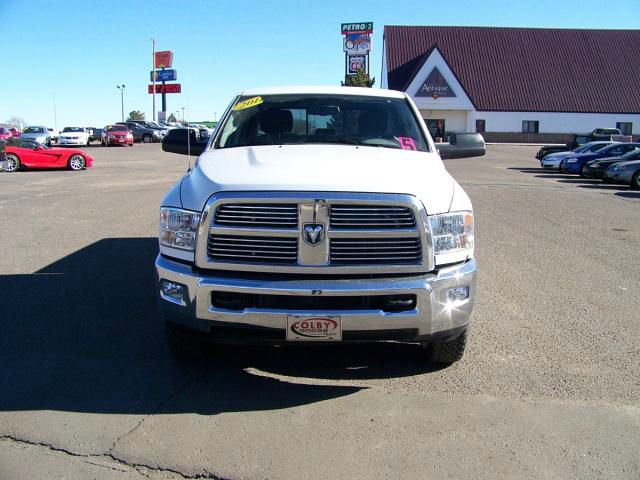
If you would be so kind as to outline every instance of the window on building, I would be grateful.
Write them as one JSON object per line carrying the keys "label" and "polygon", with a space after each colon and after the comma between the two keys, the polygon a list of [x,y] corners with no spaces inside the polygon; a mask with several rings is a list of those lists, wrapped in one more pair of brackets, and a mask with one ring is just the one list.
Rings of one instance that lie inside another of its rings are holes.
{"label": "window on building", "polygon": [[539,133],[539,121],[535,121],[525,120],[522,123],[522,132],[525,133]]}
{"label": "window on building", "polygon": [[632,135],[632,122],[618,122],[616,123],[616,127],[620,130],[622,135]]}
{"label": "window on building", "polygon": [[477,119],[475,123],[476,125],[476,132],[479,133],[485,133],[486,123],[487,122],[483,119]]}

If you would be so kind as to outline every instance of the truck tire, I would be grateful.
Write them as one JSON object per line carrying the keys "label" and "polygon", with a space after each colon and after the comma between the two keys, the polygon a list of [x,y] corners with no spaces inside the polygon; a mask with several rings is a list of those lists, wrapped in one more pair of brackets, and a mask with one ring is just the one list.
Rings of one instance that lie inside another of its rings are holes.
{"label": "truck tire", "polygon": [[165,324],[165,328],[167,340],[170,351],[180,359],[191,360],[200,358],[205,354],[204,344],[202,340],[198,338],[196,334],[190,332],[186,329],[177,325],[172,322],[166,321]]}
{"label": "truck tire", "polygon": [[467,329],[465,329],[464,332],[454,339],[450,340],[434,342],[427,346],[428,357],[431,362],[443,364],[452,364],[462,359],[466,347]]}
{"label": "truck tire", "polygon": [[636,172],[632,178],[630,185],[631,189],[638,190],[640,190],[640,172]]}

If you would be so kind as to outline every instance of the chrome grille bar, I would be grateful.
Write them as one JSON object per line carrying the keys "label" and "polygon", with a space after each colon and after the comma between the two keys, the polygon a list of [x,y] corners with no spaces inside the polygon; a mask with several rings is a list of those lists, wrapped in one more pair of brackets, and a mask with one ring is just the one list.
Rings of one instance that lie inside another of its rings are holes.
{"label": "chrome grille bar", "polygon": [[258,237],[254,236],[248,237],[218,235],[210,234],[207,246],[207,253],[210,258],[225,261],[258,262],[262,263],[262,261],[280,263],[288,263],[295,264],[297,260],[298,250],[298,242],[296,238],[273,237]]}
{"label": "chrome grille bar", "polygon": [[296,204],[284,204],[250,203],[246,204],[224,203],[216,208],[214,220],[215,224],[223,226],[234,226],[260,228],[297,228],[298,224],[298,208]]}
{"label": "chrome grille bar", "polygon": [[398,206],[387,206],[383,205],[379,206],[363,205],[332,205],[330,209],[330,227],[333,229],[399,229],[415,227],[415,219],[413,211],[409,208]]}
{"label": "chrome grille bar", "polygon": [[412,239],[403,238],[379,239],[358,238],[348,239],[332,239],[330,245],[330,259],[331,263],[336,264],[346,263],[351,264],[364,264],[368,265],[380,263],[404,263],[402,262],[414,263],[420,261],[422,254],[420,237],[416,237]]}

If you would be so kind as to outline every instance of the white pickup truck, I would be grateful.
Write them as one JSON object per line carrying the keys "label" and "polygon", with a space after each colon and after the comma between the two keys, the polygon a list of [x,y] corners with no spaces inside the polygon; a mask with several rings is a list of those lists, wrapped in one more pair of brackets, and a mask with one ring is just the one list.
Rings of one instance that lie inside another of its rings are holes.
{"label": "white pickup truck", "polygon": [[[160,209],[160,251],[156,261],[158,299],[171,349],[179,355],[198,355],[207,343],[260,343],[275,344],[391,341],[423,344],[427,362],[452,363],[462,358],[475,295],[474,220],[470,198],[446,170],[417,108],[408,96],[396,91],[346,87],[295,87],[246,90],[233,100],[207,144],[180,145],[167,136],[162,149],[176,153],[201,153],[194,166],[166,195]],[[480,147],[456,157],[484,154],[484,142]]]}

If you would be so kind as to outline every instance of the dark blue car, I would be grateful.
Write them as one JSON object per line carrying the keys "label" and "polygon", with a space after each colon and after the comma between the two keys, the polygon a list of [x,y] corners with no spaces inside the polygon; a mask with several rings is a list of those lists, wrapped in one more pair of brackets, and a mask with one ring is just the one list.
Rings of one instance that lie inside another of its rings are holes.
{"label": "dark blue car", "polygon": [[597,151],[572,155],[568,157],[561,163],[559,168],[561,173],[579,174],[584,177],[586,176],[586,166],[587,162],[601,158],[614,157],[619,157],[627,153],[640,147],[640,143],[631,142],[629,143],[614,143]]}

